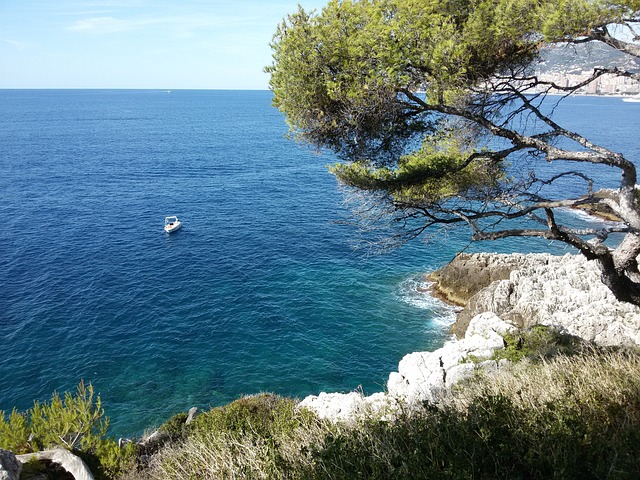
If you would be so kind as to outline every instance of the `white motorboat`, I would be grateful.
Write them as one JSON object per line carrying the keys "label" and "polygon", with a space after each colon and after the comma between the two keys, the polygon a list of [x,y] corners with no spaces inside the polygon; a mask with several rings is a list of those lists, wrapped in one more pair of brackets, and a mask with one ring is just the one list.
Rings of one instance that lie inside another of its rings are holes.
{"label": "white motorboat", "polygon": [[165,223],[164,228],[165,232],[170,233],[171,233],[177,230],[181,227],[181,221],[176,217],[178,216],[169,216],[165,217]]}
{"label": "white motorboat", "polygon": [[640,94],[639,94],[632,96],[628,97],[624,97],[622,100],[625,102],[640,102]]}

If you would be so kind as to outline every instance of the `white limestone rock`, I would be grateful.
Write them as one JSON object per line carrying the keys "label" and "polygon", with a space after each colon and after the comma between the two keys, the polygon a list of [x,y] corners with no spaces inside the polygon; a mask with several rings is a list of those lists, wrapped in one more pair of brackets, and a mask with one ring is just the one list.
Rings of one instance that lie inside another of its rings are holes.
{"label": "white limestone rock", "polygon": [[[461,340],[449,342],[435,352],[416,352],[408,354],[400,361],[397,372],[390,373],[387,384],[387,393],[379,393],[366,397],[356,392],[327,394],[307,397],[299,404],[316,412],[320,417],[340,421],[348,421],[369,412],[381,412],[389,418],[400,409],[399,402],[404,402],[402,409],[410,408],[414,404],[425,401],[437,402],[440,392],[471,376],[479,369],[489,373],[503,368],[509,362],[488,360],[474,363],[470,360],[488,359],[496,349],[504,348],[503,335],[519,326],[526,327],[538,324],[548,325],[602,345],[640,344],[640,308],[629,304],[618,302],[608,289],[601,283],[599,269],[582,256],[568,255],[561,257],[544,254],[520,255],[478,254],[480,258],[475,263],[471,254],[463,260],[476,269],[499,268],[501,276],[506,269],[514,268],[507,279],[495,281],[471,297],[463,313],[465,334]],[[465,274],[461,271],[456,271],[457,278]],[[496,277],[488,274],[487,278]]]}
{"label": "white limestone rock", "polygon": [[501,335],[515,328],[492,313],[487,312],[473,318],[468,329],[468,336],[461,340],[448,342],[441,348],[433,352],[416,352],[408,354],[399,362],[398,371],[390,373],[387,385],[387,393],[377,393],[368,397],[356,392],[346,393],[321,393],[317,396],[307,396],[298,406],[314,411],[320,418],[336,421],[350,421],[369,413],[378,413],[383,418],[391,418],[399,411],[401,402],[406,409],[425,401],[437,402],[439,395],[443,390],[472,375],[477,368],[497,370],[498,366],[495,360],[477,364],[473,360],[490,357],[496,349],[504,348],[504,341]]}
{"label": "white limestone rock", "polygon": [[28,454],[18,455],[17,457],[22,463],[26,463],[34,458],[41,460],[46,459],[51,461],[60,465],[77,480],[95,480],[91,472],[85,463],[79,457],[67,450],[62,448],[56,448],[56,449],[41,451]]}
{"label": "white limestone rock", "polygon": [[567,255],[560,257],[549,255],[544,262],[532,261],[511,272],[509,280],[496,281],[470,299],[468,315],[491,311],[500,317],[520,324],[524,327],[540,324],[551,326],[601,345],[640,345],[640,307],[618,301],[600,279],[600,273],[596,265],[580,255]]}
{"label": "white limestone rock", "polygon": [[387,387],[390,396],[402,399],[409,404],[422,401],[436,402],[439,392],[445,388],[449,388],[459,381],[472,375],[476,367],[470,360],[490,357],[496,349],[504,348],[504,341],[501,334],[514,329],[514,326],[503,321],[494,314],[487,312],[473,318],[470,323],[467,336],[462,340],[449,342],[439,349],[433,352],[416,352],[406,355],[400,362],[398,371],[390,374]]}
{"label": "white limestone rock", "polygon": [[472,363],[461,363],[450,368],[447,372],[445,383],[446,388],[450,388],[459,382],[464,380],[472,376],[476,369],[476,365]]}
{"label": "white limestone rock", "polygon": [[319,417],[324,419],[328,418],[334,421],[348,421],[357,417],[365,408],[365,401],[363,395],[357,392],[343,393],[328,393],[322,392],[317,396],[311,395],[302,400],[297,406],[310,409],[315,412]]}

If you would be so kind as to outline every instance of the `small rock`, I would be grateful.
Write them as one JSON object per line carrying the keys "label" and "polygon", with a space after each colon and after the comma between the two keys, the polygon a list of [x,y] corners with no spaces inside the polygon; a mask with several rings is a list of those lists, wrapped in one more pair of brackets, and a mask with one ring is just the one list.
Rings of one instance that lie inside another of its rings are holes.
{"label": "small rock", "polygon": [[1,449],[0,450],[0,480],[19,480],[22,468],[22,464],[13,452]]}
{"label": "small rock", "polygon": [[17,456],[18,460],[25,463],[35,458],[38,460],[49,460],[54,463],[61,465],[61,467],[72,475],[77,480],[95,480],[91,472],[85,463],[77,456],[65,449],[61,448],[56,448],[56,449],[41,451]]}
{"label": "small rock", "polygon": [[191,407],[188,413],[188,416],[185,422],[186,425],[189,425],[195,418],[198,412],[198,408],[194,406],[195,407]]}

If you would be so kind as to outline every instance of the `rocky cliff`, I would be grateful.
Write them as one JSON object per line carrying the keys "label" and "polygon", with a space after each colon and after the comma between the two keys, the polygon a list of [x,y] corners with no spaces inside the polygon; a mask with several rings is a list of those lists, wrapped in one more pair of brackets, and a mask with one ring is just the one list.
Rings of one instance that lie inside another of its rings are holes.
{"label": "rocky cliff", "polygon": [[[580,255],[555,256],[546,254],[517,255],[476,254],[458,257],[449,265],[432,276],[446,282],[447,288],[455,290],[456,279],[460,277],[460,271],[465,269],[473,276],[476,269],[485,270],[484,277],[501,278],[485,286],[486,281],[470,296],[453,329],[458,337],[462,336],[470,320],[478,314],[489,311],[510,323],[522,328],[538,324],[552,326],[565,332],[602,345],[640,345],[640,308],[617,301],[611,292],[602,284],[597,266]],[[467,278],[462,284],[462,290],[469,290]]]}
{"label": "rocky cliff", "polygon": [[389,374],[386,393],[377,393],[367,397],[358,392],[322,394],[305,398],[300,405],[315,411],[321,417],[336,420],[349,420],[366,412],[375,411],[392,416],[394,411],[422,401],[437,401],[439,392],[470,376],[478,369],[497,370],[503,367],[505,361],[498,362],[489,359],[495,349],[504,348],[503,334],[508,331],[540,324],[551,326],[564,332],[601,345],[640,345],[640,307],[618,302],[601,282],[598,267],[581,256],[566,255],[561,257],[546,254],[508,255],[482,253],[459,256],[448,265],[429,276],[438,295],[465,306],[456,323],[457,340],[449,342],[435,352],[416,352],[408,354],[400,361],[397,372]]}

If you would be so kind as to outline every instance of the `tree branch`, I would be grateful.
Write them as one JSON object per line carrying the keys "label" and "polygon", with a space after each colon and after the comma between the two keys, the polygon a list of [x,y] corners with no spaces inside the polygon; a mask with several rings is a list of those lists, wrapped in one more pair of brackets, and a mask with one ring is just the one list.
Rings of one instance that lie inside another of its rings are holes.
{"label": "tree branch", "polygon": [[630,42],[623,41],[614,37],[610,34],[607,25],[595,30],[594,31],[591,37],[595,40],[600,41],[608,45],[617,50],[640,59],[640,45]]}

